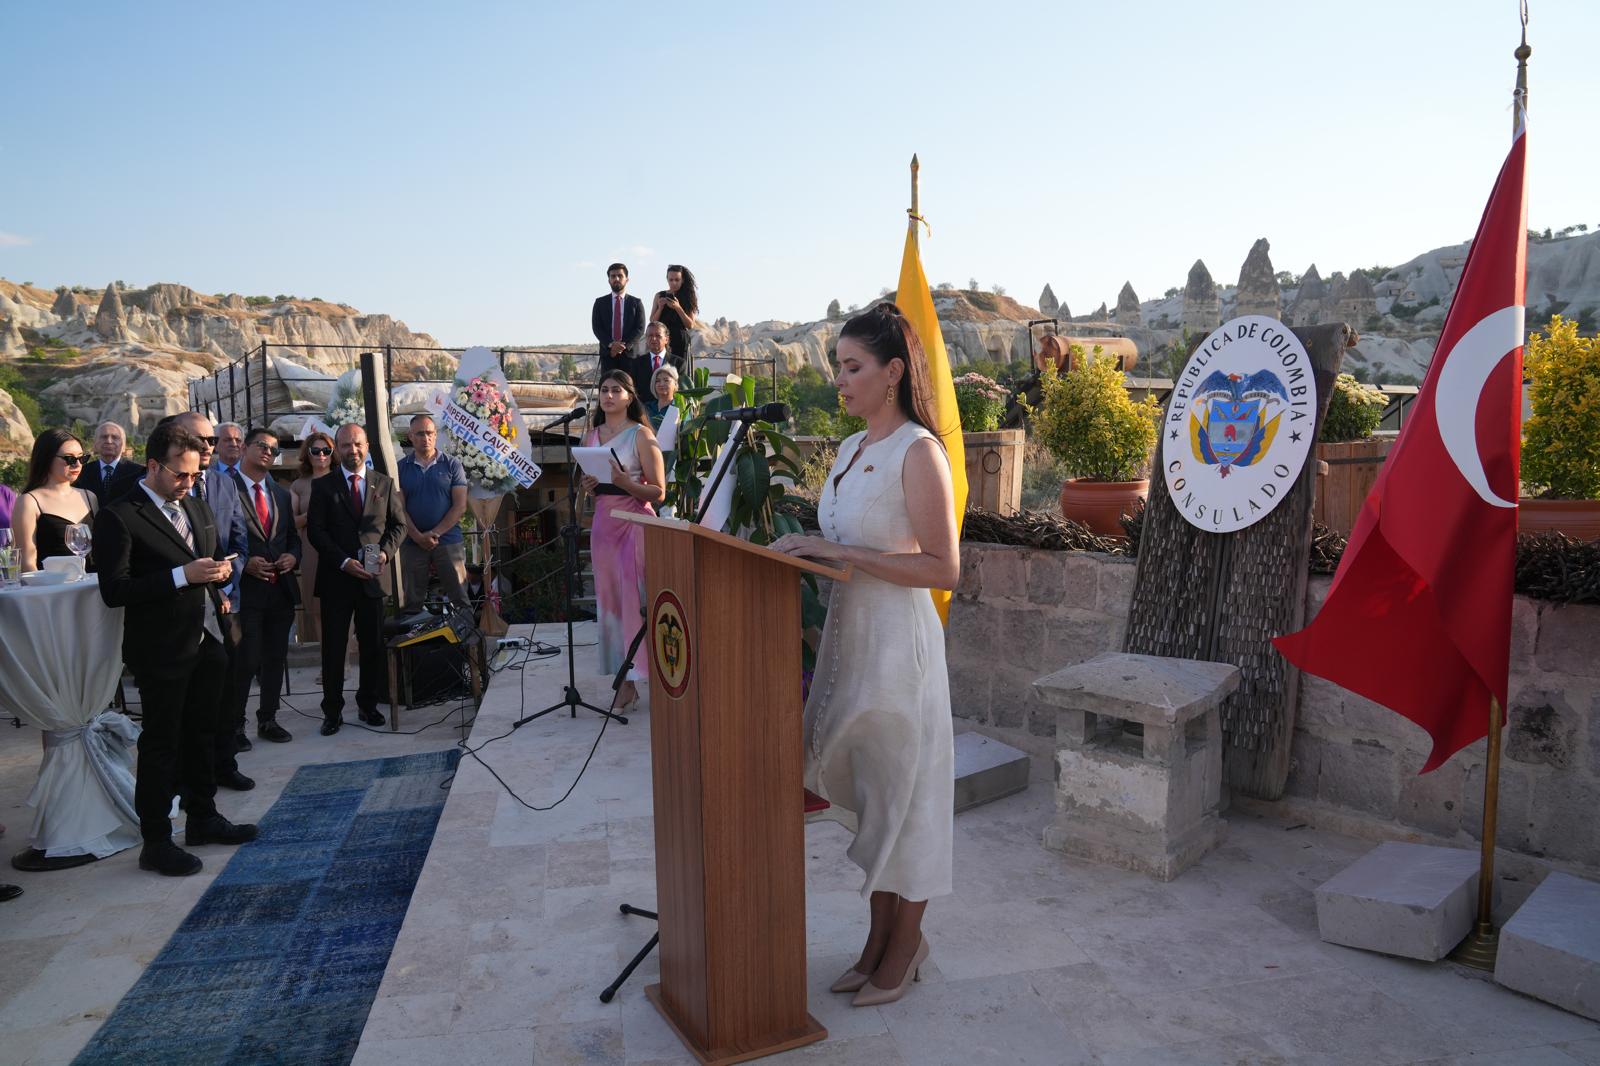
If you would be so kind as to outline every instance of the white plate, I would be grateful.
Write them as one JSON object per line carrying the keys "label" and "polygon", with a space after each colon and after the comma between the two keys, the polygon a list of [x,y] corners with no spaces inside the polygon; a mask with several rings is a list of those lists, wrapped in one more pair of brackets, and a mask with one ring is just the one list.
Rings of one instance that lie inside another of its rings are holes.
{"label": "white plate", "polygon": [[29,587],[46,586],[65,584],[71,579],[72,575],[62,571],[33,571],[21,575],[22,584]]}

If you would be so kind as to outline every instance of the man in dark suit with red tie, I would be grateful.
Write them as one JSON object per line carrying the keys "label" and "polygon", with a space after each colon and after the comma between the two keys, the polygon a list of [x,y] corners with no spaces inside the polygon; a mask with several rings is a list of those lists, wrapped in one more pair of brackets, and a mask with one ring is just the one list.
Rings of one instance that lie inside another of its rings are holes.
{"label": "man in dark suit with red tie", "polygon": [[[599,344],[599,376],[615,368],[634,374],[637,369],[632,351],[645,329],[646,316],[642,302],[636,297],[625,295],[628,278],[628,269],[623,263],[613,263],[606,270],[611,293],[596,300],[592,312],[592,330]],[[636,381],[636,387],[643,391],[646,386]]]}
{"label": "man in dark suit with red tie", "polygon": [[295,529],[292,497],[272,476],[271,467],[279,453],[278,438],[269,428],[255,427],[245,435],[239,469],[244,486],[241,492],[248,544],[240,585],[240,639],[231,695],[235,720],[243,719],[253,678],[260,672],[260,695],[257,713],[257,736],[280,744],[293,739],[277,719],[286,667],[288,639],[300,595],[293,573],[301,558],[301,540]]}
{"label": "man in dark suit with red tie", "polygon": [[256,837],[256,826],[229,823],[216,809],[212,737],[225,713],[219,698],[228,662],[221,625],[226,605],[219,592],[233,571],[207,505],[187,493],[200,471],[201,442],[172,423],[156,426],[146,444],[146,476],[125,499],[101,510],[95,522],[93,548],[102,599],[110,607],[125,608],[122,656],[133,675],[141,697],[143,720],[138,746],[134,803],[144,841],[139,867],[175,877],[200,871],[201,860],[173,843],[169,811],[174,794],[184,791],[188,816],[184,841],[190,846],[243,843]]}
{"label": "man in dark suit with red tie", "polygon": [[[404,510],[394,480],[365,466],[368,448],[367,436],[361,426],[350,422],[338,428],[334,446],[342,468],[335,474],[313,480],[305,530],[319,556],[314,588],[321,604],[324,737],[336,733],[342,724],[344,669],[348,630],[354,617],[359,652],[360,678],[356,697],[360,720],[367,725],[383,725],[386,719],[376,708],[387,681],[387,663],[381,628],[383,600],[382,577],[395,557],[404,534]],[[370,571],[362,565],[363,547],[377,550],[375,567]]]}

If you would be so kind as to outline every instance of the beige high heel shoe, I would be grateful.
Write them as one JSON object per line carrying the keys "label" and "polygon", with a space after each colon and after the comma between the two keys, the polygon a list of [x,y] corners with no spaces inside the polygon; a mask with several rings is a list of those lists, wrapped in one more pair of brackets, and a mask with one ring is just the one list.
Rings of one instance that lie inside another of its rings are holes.
{"label": "beige high heel shoe", "polygon": [[895,1002],[901,999],[913,981],[920,981],[920,967],[927,960],[930,950],[929,945],[924,936],[899,985],[893,988],[881,988],[868,982],[857,992],[852,1001],[853,1007],[865,1007],[882,1005]]}
{"label": "beige high heel shoe", "polygon": [[852,964],[830,987],[830,991],[836,993],[852,993],[856,992],[869,982],[870,976],[855,969]]}

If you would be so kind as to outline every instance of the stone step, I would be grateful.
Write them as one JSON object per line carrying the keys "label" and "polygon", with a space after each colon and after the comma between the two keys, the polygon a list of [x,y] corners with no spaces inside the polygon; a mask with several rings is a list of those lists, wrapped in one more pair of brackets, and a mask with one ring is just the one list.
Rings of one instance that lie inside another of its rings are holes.
{"label": "stone step", "polygon": [[1540,884],[1500,931],[1494,977],[1502,985],[1587,1018],[1600,1020],[1600,884],[1554,871]]}
{"label": "stone step", "polygon": [[958,734],[954,739],[954,810],[958,813],[1027,789],[1031,760],[1027,754],[1002,742],[975,732]]}

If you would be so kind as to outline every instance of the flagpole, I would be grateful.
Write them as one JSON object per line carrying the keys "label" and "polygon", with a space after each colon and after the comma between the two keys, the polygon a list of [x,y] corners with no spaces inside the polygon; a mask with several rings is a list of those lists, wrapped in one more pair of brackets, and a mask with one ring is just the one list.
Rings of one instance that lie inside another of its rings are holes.
{"label": "flagpole", "polygon": [[[1496,841],[1498,797],[1503,725],[1501,708],[1497,697],[1491,696],[1488,723],[1477,913],[1473,931],[1450,956],[1454,961],[1477,969],[1493,971],[1497,957],[1498,934],[1493,924],[1494,880],[1494,854]],[[1527,61],[1532,52],[1526,40],[1527,0],[1521,0],[1519,6],[1523,38],[1513,54],[1518,63],[1513,109],[1513,138],[1522,132],[1527,96]]]}
{"label": "flagpole", "polygon": [[920,167],[918,156],[914,153],[910,164],[911,182],[911,205],[908,212],[913,241],[920,244],[917,238],[916,224],[920,219],[919,196],[919,171]]}

